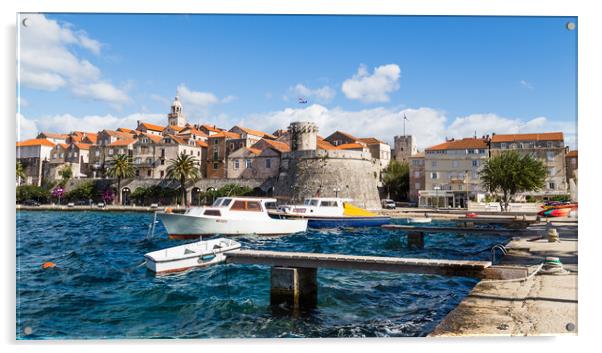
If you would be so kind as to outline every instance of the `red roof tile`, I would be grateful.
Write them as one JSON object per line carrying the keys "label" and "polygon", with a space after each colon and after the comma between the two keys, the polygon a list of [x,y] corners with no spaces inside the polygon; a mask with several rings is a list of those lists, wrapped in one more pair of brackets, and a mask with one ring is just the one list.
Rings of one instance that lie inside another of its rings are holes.
{"label": "red roof tile", "polygon": [[365,146],[359,143],[346,143],[348,144],[344,144],[337,146],[336,145],[336,149],[344,150],[349,149],[361,149],[365,148]]}
{"label": "red roof tile", "polygon": [[445,142],[425,149],[427,151],[450,150],[456,150],[480,148],[487,148],[487,144],[484,139],[478,138],[466,138],[458,140],[450,140]]}
{"label": "red roof tile", "polygon": [[36,139],[31,139],[18,142],[16,142],[16,147],[38,146],[44,146],[53,147],[56,145],[50,141],[46,139],[40,138],[34,138]]}
{"label": "red roof tile", "polygon": [[121,139],[123,140],[118,140],[110,144],[109,146],[127,146],[136,142],[136,140],[134,139]]}
{"label": "red roof tile", "polygon": [[573,151],[569,151],[566,155],[566,157],[578,157],[578,150],[571,150]]}
{"label": "red roof tile", "polygon": [[492,137],[492,142],[504,142],[527,141],[564,141],[563,132],[550,132],[548,133],[541,133],[519,134],[497,134]]}
{"label": "red roof tile", "polygon": [[143,122],[141,122],[139,126],[139,127],[141,126],[147,129],[148,130],[156,131],[160,132],[164,130],[165,128],[161,126],[149,123]]}

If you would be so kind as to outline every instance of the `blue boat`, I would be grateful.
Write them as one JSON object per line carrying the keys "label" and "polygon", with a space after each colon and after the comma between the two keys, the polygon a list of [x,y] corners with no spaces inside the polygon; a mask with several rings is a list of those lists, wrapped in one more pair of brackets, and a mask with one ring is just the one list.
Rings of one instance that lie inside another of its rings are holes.
{"label": "blue boat", "polygon": [[357,227],[376,227],[390,223],[390,217],[386,216],[381,216],[356,206],[352,204],[352,200],[339,198],[307,198],[302,205],[286,205],[278,207],[278,214],[291,218],[302,218],[308,220],[308,227],[313,228],[334,228]]}

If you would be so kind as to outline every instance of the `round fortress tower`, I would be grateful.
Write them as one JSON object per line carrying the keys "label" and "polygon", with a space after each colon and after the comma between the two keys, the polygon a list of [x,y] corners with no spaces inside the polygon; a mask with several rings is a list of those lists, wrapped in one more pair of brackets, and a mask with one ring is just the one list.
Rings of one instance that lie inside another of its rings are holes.
{"label": "round fortress tower", "polygon": [[303,122],[297,121],[290,124],[288,129],[291,136],[291,149],[293,152],[298,151],[307,151],[316,150],[317,146],[317,138],[318,128],[316,124],[312,122]]}
{"label": "round fortress tower", "polygon": [[274,196],[287,203],[302,203],[305,197],[335,197],[352,198],[360,206],[375,209],[380,208],[380,200],[378,190],[378,171],[379,167],[368,152],[333,149],[317,149],[317,142],[318,126],[312,122],[292,122],[288,129],[291,139],[291,152],[282,154],[279,176],[274,185]]}

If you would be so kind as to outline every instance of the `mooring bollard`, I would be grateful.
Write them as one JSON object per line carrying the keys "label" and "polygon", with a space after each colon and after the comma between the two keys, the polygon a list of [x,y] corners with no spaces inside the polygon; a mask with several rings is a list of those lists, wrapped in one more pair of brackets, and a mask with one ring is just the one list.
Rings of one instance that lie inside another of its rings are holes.
{"label": "mooring bollard", "polygon": [[425,248],[424,247],[424,233],[422,232],[408,232],[407,238],[408,240],[408,247],[412,248],[413,247],[421,249]]}
{"label": "mooring bollard", "polygon": [[560,241],[558,232],[557,232],[556,228],[549,228],[547,234],[548,238],[548,242],[558,242]]}

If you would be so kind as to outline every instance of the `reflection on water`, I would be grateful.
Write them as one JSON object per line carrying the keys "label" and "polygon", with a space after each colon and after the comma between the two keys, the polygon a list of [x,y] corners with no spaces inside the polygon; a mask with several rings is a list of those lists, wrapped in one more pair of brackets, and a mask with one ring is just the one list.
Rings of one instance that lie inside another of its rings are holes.
{"label": "reflection on water", "polygon": [[[97,212],[54,212],[20,211],[17,215],[17,334],[18,339],[117,338],[205,338],[238,337],[328,337],[425,336],[470,290],[477,283],[475,279],[422,275],[319,269],[318,274],[318,306],[314,310],[296,315],[287,315],[269,305],[269,267],[254,265],[220,265],[171,276],[154,277],[142,264],[144,253],[186,242],[167,239],[165,229],[159,224],[153,239],[145,238],[153,214]],[[472,259],[487,260],[491,245],[507,240],[503,237],[464,235],[439,233],[425,236],[423,247],[409,245],[406,235],[377,228],[311,231],[282,237],[249,236],[236,238],[246,247],[254,249],[429,258]],[[43,270],[40,265],[47,261],[56,262],[57,268]],[[440,221],[431,225],[449,225]]]}

